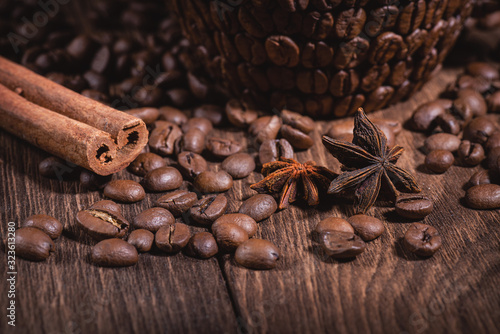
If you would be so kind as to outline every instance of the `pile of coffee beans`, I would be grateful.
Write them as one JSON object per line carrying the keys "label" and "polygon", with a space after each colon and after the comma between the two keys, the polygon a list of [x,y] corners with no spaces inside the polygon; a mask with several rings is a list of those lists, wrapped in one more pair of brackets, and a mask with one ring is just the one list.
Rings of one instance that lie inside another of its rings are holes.
{"label": "pile of coffee beans", "polygon": [[465,201],[468,206],[475,209],[495,209],[500,208],[500,118],[498,114],[500,110],[500,75],[498,64],[485,62],[472,62],[465,67],[465,71],[453,84],[449,86],[440,99],[421,105],[413,114],[409,123],[413,130],[424,132],[428,135],[423,145],[423,151],[427,154],[425,160],[425,168],[434,173],[444,173],[453,165],[459,165],[465,167],[473,167],[482,165],[485,169],[474,174],[466,184],[468,189],[465,195]]}

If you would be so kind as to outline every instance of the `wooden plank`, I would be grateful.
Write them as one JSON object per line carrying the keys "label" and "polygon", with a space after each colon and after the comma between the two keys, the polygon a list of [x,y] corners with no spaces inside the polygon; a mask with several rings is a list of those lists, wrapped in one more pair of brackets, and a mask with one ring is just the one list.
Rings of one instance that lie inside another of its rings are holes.
{"label": "wooden plank", "polygon": [[[240,321],[240,325],[247,333],[324,333],[423,333],[500,332],[500,295],[497,288],[500,283],[500,255],[498,250],[500,237],[499,210],[481,212],[465,208],[459,203],[464,194],[462,186],[476,170],[454,166],[444,175],[426,174],[419,166],[424,162],[424,154],[418,150],[425,136],[404,130],[398,138],[398,143],[407,149],[398,164],[414,173],[425,192],[435,200],[435,210],[424,221],[439,229],[444,239],[444,246],[432,259],[422,260],[404,250],[400,241],[410,223],[397,217],[389,207],[376,207],[368,213],[386,221],[386,232],[378,239],[368,244],[366,252],[353,261],[336,261],[327,258],[311,239],[310,233],[321,219],[330,216],[347,217],[352,210],[344,203],[329,205],[314,209],[295,206],[272,216],[269,220],[261,223],[257,236],[275,242],[283,254],[277,269],[269,271],[251,271],[238,266],[230,256],[224,256],[224,267]],[[440,74],[411,100],[374,114],[404,121],[418,105],[437,96],[458,72],[450,70]],[[311,151],[296,154],[301,162],[312,159],[322,165],[334,166],[335,162],[318,143]],[[315,142],[320,143],[320,133],[326,132],[328,124],[322,123],[322,130],[315,132]],[[241,199],[254,193],[245,187]],[[253,175],[251,182],[261,179]]]}
{"label": "wooden plank", "polygon": [[[90,248],[95,242],[83,234],[75,224],[75,213],[103,197],[97,192],[85,192],[77,182],[62,182],[42,178],[38,172],[38,162],[45,157],[41,152],[6,133],[1,133],[0,197],[1,235],[6,236],[7,222],[12,221],[18,224],[31,214],[44,213],[55,216],[64,224],[65,230],[56,244],[57,251],[46,262],[38,263],[17,259],[16,308],[17,312],[15,333],[109,333],[148,332],[189,333],[234,332],[236,328],[236,319],[220,268],[216,258],[205,261],[193,259],[180,254],[173,256],[164,256],[157,254],[141,254],[138,265],[128,268],[110,269],[97,267],[89,263]],[[7,303],[7,285],[4,280],[0,286],[1,306],[0,333],[10,333],[12,328],[7,325],[6,311]],[[131,218],[140,211],[151,206],[153,201],[160,194],[149,194],[142,203],[130,205],[122,205],[125,217]],[[2,253],[0,267],[6,268],[6,255]],[[130,173],[122,172],[117,177],[130,178]]]}

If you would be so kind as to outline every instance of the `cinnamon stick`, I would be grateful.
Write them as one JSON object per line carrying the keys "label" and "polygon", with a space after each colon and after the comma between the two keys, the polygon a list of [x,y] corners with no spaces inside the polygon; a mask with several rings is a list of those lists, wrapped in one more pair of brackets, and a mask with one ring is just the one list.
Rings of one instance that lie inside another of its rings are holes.
{"label": "cinnamon stick", "polygon": [[[107,175],[120,171],[133,161],[147,143],[148,133],[146,126],[142,120],[80,95],[0,56],[0,127],[53,154],[101,175]],[[17,92],[22,92],[20,96]]]}

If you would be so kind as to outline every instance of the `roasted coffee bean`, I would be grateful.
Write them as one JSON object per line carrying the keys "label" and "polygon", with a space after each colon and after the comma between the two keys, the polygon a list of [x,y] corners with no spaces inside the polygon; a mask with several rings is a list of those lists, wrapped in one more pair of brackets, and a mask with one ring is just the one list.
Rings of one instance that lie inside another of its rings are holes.
{"label": "roasted coffee bean", "polygon": [[342,39],[348,40],[353,38],[357,36],[362,30],[365,23],[367,17],[364,8],[350,8],[339,13],[336,17],[334,29],[334,33],[337,38]]}
{"label": "roasted coffee bean", "polygon": [[332,77],[329,88],[330,91],[333,96],[340,97],[348,95],[353,93],[357,88],[359,84],[359,78],[357,72],[351,69],[352,70],[346,71],[342,70],[338,72]]}
{"label": "roasted coffee bean", "polygon": [[500,185],[494,184],[481,184],[470,188],[466,191],[465,200],[467,204],[470,208],[477,209],[484,209],[489,210],[496,209],[500,208]]}
{"label": "roasted coffee bean", "polygon": [[257,222],[259,222],[269,217],[277,210],[277,206],[276,202],[272,196],[265,194],[258,194],[249,198],[243,202],[239,210],[239,213],[245,214],[251,217]]}
{"label": "roasted coffee bean", "polygon": [[463,134],[463,139],[468,140],[472,142],[482,144],[486,143],[489,137],[494,133],[499,130],[498,126],[489,116],[485,116],[475,118],[465,126]]}
{"label": "roasted coffee bean", "polygon": [[197,200],[197,196],[196,193],[185,190],[177,190],[164,195],[157,200],[156,205],[157,206],[164,208],[168,210],[175,216],[179,216],[188,210],[194,205]]}
{"label": "roasted coffee bean", "polygon": [[413,130],[418,131],[426,131],[431,130],[436,124],[434,123],[437,117],[441,115],[445,114],[445,110],[440,103],[436,102],[429,102],[418,107],[413,114],[411,119],[411,123]]}
{"label": "roasted coffee bean", "polygon": [[210,225],[224,214],[227,208],[228,203],[227,199],[224,195],[220,194],[218,195],[212,195],[202,198],[195,203],[190,209],[190,217],[195,221],[200,224],[205,225]]}
{"label": "roasted coffee bean", "polygon": [[249,239],[238,246],[234,257],[237,263],[245,267],[259,270],[275,268],[281,255],[277,247],[272,243],[266,240],[258,239]]}
{"label": "roasted coffee bean", "polygon": [[488,63],[482,62],[472,62],[466,65],[466,72],[471,75],[474,76],[480,76],[486,79],[491,81],[500,79],[499,78],[499,72],[495,67]]}
{"label": "roasted coffee bean", "polygon": [[179,170],[186,178],[190,179],[194,179],[198,175],[203,172],[207,170],[208,166],[206,160],[200,155],[196,153],[190,152],[181,152],[178,156],[178,162]]}
{"label": "roasted coffee bean", "polygon": [[164,252],[169,254],[173,254],[178,252],[182,250],[188,243],[191,237],[191,233],[188,226],[184,224],[180,223],[175,223],[174,225],[166,226],[160,228],[155,235],[155,244],[157,248]]}
{"label": "roasted coffee bean", "polygon": [[406,45],[403,40],[401,36],[392,32],[385,32],[377,36],[375,40],[371,42],[371,49],[369,53],[368,60],[373,64],[385,64],[393,58],[399,53],[404,53],[406,49]]}
{"label": "roasted coffee bean", "polygon": [[375,239],[379,237],[385,230],[384,224],[378,219],[374,217],[368,216],[363,214],[360,214],[349,217],[348,220],[349,224],[353,227],[357,235],[358,235],[365,241],[370,241]]}
{"label": "roasted coffee bean", "polygon": [[395,203],[395,207],[397,214],[405,218],[418,220],[423,218],[430,214],[433,209],[433,201],[424,195],[418,194],[403,194],[398,196]]}
{"label": "roasted coffee bean", "polygon": [[213,156],[217,158],[222,159],[239,152],[242,150],[242,146],[237,142],[227,139],[212,137],[208,138],[206,143],[206,147]]}
{"label": "roasted coffee bean", "polygon": [[304,150],[309,148],[313,146],[314,142],[312,138],[308,135],[301,131],[290,126],[285,124],[281,128],[281,135],[295,148],[300,150]]}
{"label": "roasted coffee bean", "polygon": [[[458,101],[463,104],[469,109],[472,114],[472,117],[485,116],[488,110],[486,102],[484,98],[480,93],[475,90],[470,88],[465,88],[467,89],[462,89],[458,91],[458,96],[453,105],[457,105]],[[465,118],[464,121],[468,122],[471,118]]]}
{"label": "roasted coffee bean", "polygon": [[202,259],[206,259],[212,257],[218,253],[218,248],[217,243],[214,237],[211,233],[207,232],[200,232],[193,235],[190,239],[187,245],[186,250],[186,254],[190,256]]}
{"label": "roasted coffee bean", "polygon": [[459,147],[461,142],[459,138],[455,135],[446,133],[438,133],[428,137],[424,142],[424,148],[426,152],[430,152],[436,150],[444,150],[448,151],[453,152],[457,151]]}
{"label": "roasted coffee bean", "polygon": [[328,78],[325,73],[318,69],[313,70],[301,71],[297,74],[296,84],[297,88],[302,92],[308,94],[324,94],[328,89]]}
{"label": "roasted coffee bean", "polygon": [[488,96],[487,101],[488,110],[492,113],[499,113],[500,111],[500,91],[498,91]]}
{"label": "roasted coffee bean", "polygon": [[320,234],[320,244],[324,250],[327,255],[336,259],[341,259],[352,258],[364,252],[365,244],[361,238],[353,233],[337,231],[333,231],[329,230],[324,232]]}
{"label": "roasted coffee bean", "polygon": [[445,133],[449,133],[454,135],[458,135],[460,133],[463,122],[457,119],[453,114],[449,113],[444,113],[446,114],[439,115],[436,119],[436,125],[438,125]]}
{"label": "roasted coffee bean", "polygon": [[167,121],[156,121],[154,130],[150,133],[149,144],[151,151],[164,156],[174,154],[175,142],[178,138],[182,136],[182,132],[180,128],[175,124]]}
{"label": "roasted coffee bean", "polygon": [[233,184],[233,180],[230,174],[224,171],[212,172],[214,171],[206,171],[199,174],[195,179],[193,183],[194,187],[199,191],[203,193],[215,193],[224,192],[230,189]]}
{"label": "roasted coffee bean", "polygon": [[120,208],[114,202],[107,200],[104,201],[96,202],[90,208],[78,212],[76,216],[77,221],[80,227],[92,237],[95,239],[100,240],[110,238],[120,238],[125,235],[129,228],[129,222],[122,216]]}
{"label": "roasted coffee bean", "polygon": [[145,198],[145,193],[144,189],[138,182],[131,180],[111,180],[105,187],[103,192],[104,196],[117,201],[125,203],[132,203],[136,202],[141,201]]}
{"label": "roasted coffee bean", "polygon": [[129,243],[121,239],[114,238],[105,240],[98,243],[92,248],[91,259],[95,265],[106,267],[121,267],[135,265],[138,261],[138,253],[135,247]]}
{"label": "roasted coffee bean", "polygon": [[181,174],[176,168],[170,167],[162,167],[153,170],[147,173],[144,177],[143,181],[145,188],[150,191],[157,192],[162,192],[167,191],[174,190],[178,188],[182,185],[183,179]]}
{"label": "roasted coffee bean", "polygon": [[346,220],[342,218],[336,217],[329,217],[320,221],[316,226],[314,232],[316,233],[316,237],[319,242],[319,237],[323,232],[328,231],[338,231],[343,232],[354,233],[354,229],[352,225]]}
{"label": "roasted coffee bean", "polygon": [[39,229],[34,227],[24,227],[16,230],[15,235],[16,256],[33,261],[42,261],[48,258],[51,253],[55,251],[55,246],[51,238],[46,233]]}
{"label": "roasted coffee bean", "polygon": [[258,118],[258,114],[256,110],[251,109],[245,104],[236,99],[232,99],[227,102],[225,110],[228,119],[231,124],[237,127],[245,128],[247,127]]}
{"label": "roasted coffee bean", "polygon": [[98,190],[102,189],[112,180],[113,176],[113,174],[105,176],[102,176],[87,170],[83,170],[80,174],[80,184],[85,188],[89,190]]}
{"label": "roasted coffee bean", "polygon": [[190,131],[191,129],[195,128],[199,130],[206,135],[210,134],[213,129],[213,125],[212,124],[209,120],[205,118],[201,118],[197,117],[198,118],[191,118],[182,126],[182,130],[186,133]]}
{"label": "roasted coffee bean", "polygon": [[246,153],[237,153],[226,158],[221,164],[221,168],[225,171],[235,179],[239,179],[244,178],[251,174],[255,169],[255,161],[253,157]]}
{"label": "roasted coffee bean", "polygon": [[388,64],[381,65],[375,65],[369,68],[366,72],[360,83],[360,88],[365,92],[371,92],[380,87],[390,74],[390,68]]}
{"label": "roasted coffee bean", "polygon": [[147,125],[151,125],[152,124],[159,118],[160,114],[159,110],[157,108],[145,107],[143,108],[138,108],[127,110],[126,113],[139,118],[143,120]]}
{"label": "roasted coffee bean", "polygon": [[442,241],[441,237],[438,231],[433,227],[425,224],[419,223],[412,223],[409,228],[405,234],[403,241],[405,246],[407,250],[420,256],[427,257],[432,256],[440,247],[441,249]]}
{"label": "roasted coffee bean", "polygon": [[269,162],[278,160],[281,157],[289,159],[293,159],[293,148],[289,142],[285,139],[281,139],[277,140],[267,140],[262,143],[259,149],[259,160],[262,165]]}
{"label": "roasted coffee bean", "polygon": [[34,227],[39,229],[46,233],[51,239],[57,239],[61,234],[63,230],[62,224],[55,218],[45,214],[37,214],[28,217],[21,225],[23,227]]}
{"label": "roasted coffee bean", "polygon": [[500,157],[500,147],[496,147],[492,149],[491,149],[486,159],[486,166],[488,169],[495,170],[499,168],[498,161]]}
{"label": "roasted coffee bean", "polygon": [[257,144],[260,144],[266,140],[275,139],[279,132],[282,124],[281,119],[277,116],[264,116],[259,118],[252,122],[248,130],[251,137],[255,139]]}
{"label": "roasted coffee bean", "polygon": [[425,161],[425,167],[431,171],[437,173],[444,173],[452,166],[454,162],[454,158],[453,154],[449,151],[445,150],[433,150],[426,156]]}
{"label": "roasted coffee bean", "polygon": [[499,183],[500,179],[500,175],[495,175],[494,171],[488,170],[480,170],[472,175],[466,185],[466,188],[468,188],[479,185],[484,184]]}
{"label": "roasted coffee bean", "polygon": [[224,214],[213,223],[211,227],[213,232],[219,225],[226,224],[234,224],[242,228],[247,234],[249,238],[253,237],[257,230],[257,224],[255,220],[251,217],[245,214],[239,213],[232,213],[228,214]]}
{"label": "roasted coffee bean", "polygon": [[41,176],[54,179],[61,180],[59,181],[75,179],[80,174],[80,168],[76,165],[57,157],[51,157],[46,158],[39,163],[39,172]]}
{"label": "roasted coffee bean", "polygon": [[159,155],[152,153],[148,152],[139,154],[135,160],[127,167],[128,171],[136,175],[141,176],[145,176],[149,172],[159,168],[164,167],[167,165],[166,161]]}
{"label": "roasted coffee bean", "polygon": [[151,232],[147,230],[143,229],[137,229],[133,231],[132,231],[128,237],[127,242],[134,246],[137,250],[139,252],[147,252],[151,250],[154,240],[154,234]]}
{"label": "roasted coffee bean", "polygon": [[461,90],[466,89],[471,89],[478,92],[482,94],[486,92],[490,89],[491,85],[490,81],[484,78],[480,77],[475,77],[468,75],[462,75],[457,78],[454,86],[452,86],[449,93],[457,93]]}
{"label": "roasted coffee bean", "polygon": [[496,131],[498,132],[495,132],[489,136],[487,141],[484,147],[487,152],[488,152],[497,147],[500,147],[500,131]]}
{"label": "roasted coffee bean", "polygon": [[144,229],[154,233],[158,231],[161,227],[173,225],[175,223],[175,219],[171,212],[163,208],[159,207],[154,207],[141,212],[133,219],[133,227],[137,229]]}
{"label": "roasted coffee bean", "polygon": [[193,110],[193,117],[198,118],[202,118],[207,119],[215,126],[219,126],[223,124],[225,119],[224,115],[225,115],[223,108],[217,105],[204,104],[198,107]]}
{"label": "roasted coffee bean", "polygon": [[290,37],[276,35],[268,37],[265,43],[265,48],[268,56],[271,61],[275,64],[279,66],[295,67],[299,63],[300,57],[299,59],[300,50],[297,44]]}
{"label": "roasted coffee bean", "polygon": [[310,117],[285,109],[283,109],[280,114],[284,124],[290,125],[290,126],[303,132],[304,133],[308,133],[312,131],[315,127],[315,123]]}
{"label": "roasted coffee bean", "polygon": [[175,144],[175,150],[177,154],[185,151],[197,153],[202,153],[205,147],[205,133],[199,129],[193,127],[188,130],[184,135],[178,138]]}
{"label": "roasted coffee bean", "polygon": [[485,153],[483,148],[480,144],[476,143],[472,143],[467,140],[463,140],[460,145],[457,153],[460,160],[466,165],[471,166],[475,166],[479,164],[485,157]]}
{"label": "roasted coffee bean", "polygon": [[212,230],[214,236],[220,249],[226,252],[234,252],[239,245],[248,240],[248,235],[244,229],[235,224],[229,223],[225,223],[223,224],[219,224],[214,228]]}
{"label": "roasted coffee bean", "polygon": [[302,64],[305,68],[319,68],[328,66],[331,62],[333,58],[333,49],[327,44],[321,41],[316,42],[310,42],[305,45],[302,50],[301,56],[301,60]]}
{"label": "roasted coffee bean", "polygon": [[187,122],[188,118],[185,113],[184,113],[180,110],[176,108],[168,106],[164,106],[159,109],[159,119],[162,120],[181,126]]}

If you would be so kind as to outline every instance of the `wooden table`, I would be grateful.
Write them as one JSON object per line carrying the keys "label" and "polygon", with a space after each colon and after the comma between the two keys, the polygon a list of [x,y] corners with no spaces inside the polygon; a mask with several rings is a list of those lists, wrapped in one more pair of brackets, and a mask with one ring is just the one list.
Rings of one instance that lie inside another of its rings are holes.
{"label": "wooden table", "polygon": [[[435,209],[424,221],[436,227],[443,236],[443,247],[434,257],[425,260],[408,253],[400,242],[410,223],[397,217],[391,207],[375,207],[369,213],[385,221],[386,231],[380,238],[368,244],[365,252],[353,261],[340,262],[326,258],[311,238],[310,233],[320,220],[329,216],[349,216],[350,207],[332,200],[315,209],[293,206],[260,223],[257,237],[273,241],[284,254],[276,269],[268,271],[248,270],[237,265],[229,254],[199,261],[184,255],[141,254],[138,265],[129,268],[111,269],[97,267],[89,263],[89,254],[94,241],[83,234],[75,224],[75,213],[104,197],[98,192],[85,192],[77,182],[63,182],[41,178],[37,166],[46,154],[5,132],[0,133],[0,201],[2,237],[6,236],[7,221],[18,224],[29,215],[43,213],[55,216],[64,224],[64,235],[56,242],[57,252],[44,262],[38,263],[17,259],[16,310],[16,329],[7,325],[6,311],[8,283],[0,283],[1,306],[0,333],[46,333],[53,334],[153,332],[158,333],[353,333],[500,333],[500,211],[477,211],[462,207],[463,185],[478,168],[452,167],[446,174],[427,174],[421,167],[425,157],[420,150],[424,135],[403,130],[397,142],[406,148],[399,165],[413,171],[424,191],[435,200]],[[411,100],[374,114],[404,121],[419,104],[434,98],[456,77],[457,71],[449,69],[440,73]],[[313,134],[317,144],[310,151],[297,153],[297,158],[302,161],[313,159],[321,165],[332,166],[336,163],[321,145],[320,136],[328,127],[322,122]],[[246,179],[237,182],[227,195],[231,202],[229,211],[236,211],[243,200],[253,193],[247,186],[261,177],[257,172]],[[122,206],[128,219],[150,206],[161,194],[148,194],[146,200],[138,204]],[[245,134],[235,131],[222,134],[246,143]],[[118,178],[137,178],[125,171],[118,174]],[[6,253],[1,253],[0,266],[6,268]]]}

